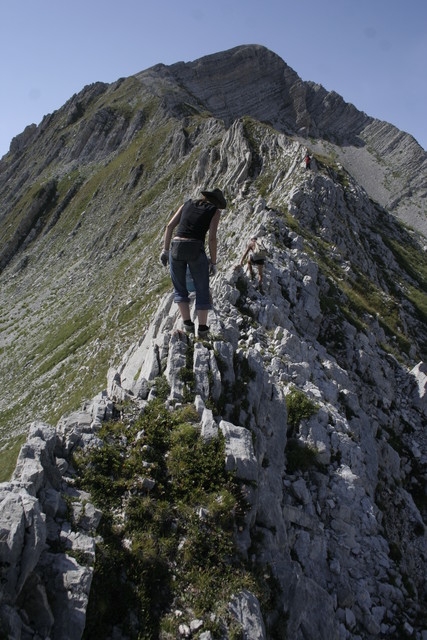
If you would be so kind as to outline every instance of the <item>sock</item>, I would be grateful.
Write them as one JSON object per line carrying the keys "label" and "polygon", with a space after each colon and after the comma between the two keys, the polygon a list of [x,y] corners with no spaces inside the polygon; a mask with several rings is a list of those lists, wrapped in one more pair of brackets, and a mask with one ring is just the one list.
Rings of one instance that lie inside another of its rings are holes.
{"label": "sock", "polygon": [[189,326],[193,326],[194,324],[191,319],[187,320],[184,320],[184,325]]}
{"label": "sock", "polygon": [[206,331],[210,328],[206,325],[199,324],[198,329],[201,331]]}

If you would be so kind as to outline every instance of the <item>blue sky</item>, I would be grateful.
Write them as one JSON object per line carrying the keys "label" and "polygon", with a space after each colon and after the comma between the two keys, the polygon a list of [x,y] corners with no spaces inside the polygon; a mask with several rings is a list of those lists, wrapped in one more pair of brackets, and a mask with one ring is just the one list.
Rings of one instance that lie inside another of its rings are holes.
{"label": "blue sky", "polygon": [[202,0],[75,0],[0,0],[0,57],[1,61],[0,104],[0,158],[8,151],[11,139],[31,123],[39,124],[43,116],[56,110],[87,84],[98,81],[111,82],[138,72],[160,62],[167,64],[192,60],[242,44],[261,44],[275,52],[305,80],[311,80],[339,93],[344,99],[369,115],[384,120],[413,135],[423,148],[427,149],[427,0],[262,0],[219,0],[209,3]]}

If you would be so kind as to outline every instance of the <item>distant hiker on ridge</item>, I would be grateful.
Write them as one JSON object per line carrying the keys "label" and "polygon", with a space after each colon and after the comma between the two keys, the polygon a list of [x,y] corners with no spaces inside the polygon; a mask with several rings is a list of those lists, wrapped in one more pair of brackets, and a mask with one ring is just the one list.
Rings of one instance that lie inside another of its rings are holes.
{"label": "distant hiker on ridge", "polygon": [[267,251],[261,240],[258,236],[252,236],[240,261],[240,266],[243,266],[245,259],[249,255],[247,263],[251,279],[254,278],[253,266],[257,266],[258,272],[258,279],[259,287],[262,288],[263,276],[263,268],[267,255]]}
{"label": "distant hiker on ridge", "polygon": [[306,170],[311,168],[311,158],[309,154],[308,149],[307,152],[305,156],[305,166]]}
{"label": "distant hiker on ridge", "polygon": [[[207,324],[208,311],[212,308],[209,290],[209,275],[216,274],[217,246],[217,229],[220,218],[220,210],[226,208],[226,201],[220,189],[216,188],[211,191],[206,190],[202,191],[202,197],[196,200],[188,200],[179,208],[167,224],[164,235],[164,247],[159,258],[164,266],[169,263],[171,277],[174,288],[174,300],[177,304],[184,324],[184,330],[188,333],[195,333],[195,326],[191,319],[186,274],[188,265],[196,292],[196,307],[198,322],[198,337],[205,337],[209,331]],[[210,260],[207,258],[204,247],[206,234],[209,230],[208,240]],[[173,231],[177,225],[176,235],[172,238]]]}

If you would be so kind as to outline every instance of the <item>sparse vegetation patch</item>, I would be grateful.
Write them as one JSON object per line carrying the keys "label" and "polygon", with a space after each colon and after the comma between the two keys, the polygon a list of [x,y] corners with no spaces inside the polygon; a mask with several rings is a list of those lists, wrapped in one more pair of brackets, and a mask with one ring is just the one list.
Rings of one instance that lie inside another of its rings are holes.
{"label": "sparse vegetation patch", "polygon": [[246,587],[255,588],[255,581],[237,557],[234,540],[234,530],[245,508],[238,484],[231,473],[225,471],[223,439],[221,435],[209,442],[202,441],[197,425],[198,415],[190,405],[170,412],[160,400],[153,400],[147,406],[142,417],[132,424],[126,419],[126,407],[122,407],[119,420],[106,424],[100,433],[104,445],[98,449],[79,454],[74,458],[80,486],[90,492],[95,502],[104,512],[100,533],[104,539],[98,550],[88,612],[85,638],[106,638],[114,625],[119,625],[130,638],[157,638],[168,629],[165,638],[175,638],[180,621],[172,614],[176,608],[204,618],[203,630],[209,630],[218,638],[218,622],[226,609],[225,605],[233,591]]}

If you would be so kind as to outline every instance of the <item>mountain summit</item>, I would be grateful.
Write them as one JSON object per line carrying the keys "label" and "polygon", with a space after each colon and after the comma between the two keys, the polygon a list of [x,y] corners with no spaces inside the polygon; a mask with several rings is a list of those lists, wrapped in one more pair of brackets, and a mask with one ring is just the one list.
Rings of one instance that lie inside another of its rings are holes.
{"label": "mountain summit", "polygon": [[[423,637],[427,631],[424,605],[427,548],[425,498],[427,389],[426,384],[426,325],[425,184],[426,154],[409,135],[365,115],[321,87],[303,81],[277,56],[263,47],[247,45],[190,62],[156,66],[111,84],[97,83],[84,88],[57,111],[16,137],[0,163],[1,411],[0,558],[0,633],[11,638],[174,638],[178,637],[318,640]],[[172,295],[170,276],[159,260],[165,223],[183,201],[213,187],[221,187],[228,204],[219,224],[218,273],[210,280],[214,307],[209,316],[210,334],[205,341],[184,336]],[[249,237],[261,234],[268,253],[262,290],[240,264]],[[308,170],[303,161],[308,150],[312,160]]]}
{"label": "mountain summit", "polygon": [[[148,92],[158,97],[169,112],[183,115],[186,106],[201,113],[205,111],[224,122],[227,127],[236,119],[246,115],[271,125],[278,131],[315,142],[316,151],[329,155],[333,154],[377,202],[425,235],[427,231],[425,207],[427,176],[427,154],[409,134],[400,131],[392,125],[368,116],[343,100],[337,93],[326,91],[321,85],[303,81],[279,56],[260,45],[245,45],[187,63],[182,62],[167,66],[159,64],[134,76],[141,84],[142,93]],[[106,91],[107,85],[96,84],[90,92],[86,90],[72,100],[72,112],[68,120],[69,125],[83,117],[83,106],[89,94]],[[21,149],[43,130],[45,121],[37,128],[33,125],[12,141],[10,154]],[[135,120],[127,130],[125,139],[140,125]],[[79,146],[67,144],[68,150],[80,155]],[[123,131],[115,130],[117,144]],[[103,122],[104,114],[98,124],[104,129]],[[107,129],[113,124],[107,119]],[[86,146],[87,141],[79,139]]]}
{"label": "mountain summit", "polygon": [[154,71],[170,89],[166,94],[172,103],[177,96],[179,102],[187,101],[197,109],[206,109],[229,126],[235,119],[248,115],[284,133],[316,141],[316,150],[321,153],[333,154],[366,190],[372,198],[427,235],[427,221],[424,203],[427,195],[427,155],[410,135],[401,132],[396,127],[368,116],[343,100],[337,93],[327,91],[320,85],[302,80],[280,57],[262,46],[248,45],[206,57],[190,63],[180,63],[167,67],[159,65],[137,76],[143,83]]}

